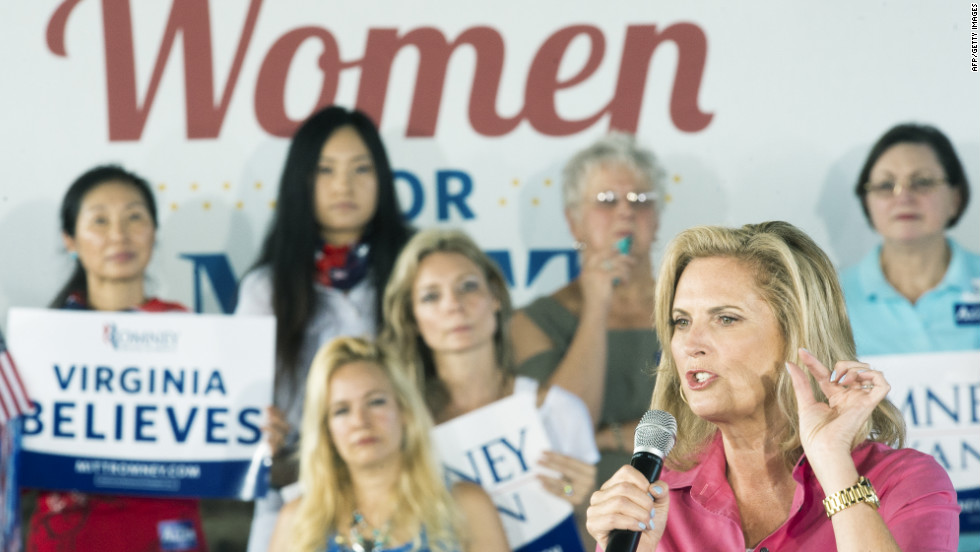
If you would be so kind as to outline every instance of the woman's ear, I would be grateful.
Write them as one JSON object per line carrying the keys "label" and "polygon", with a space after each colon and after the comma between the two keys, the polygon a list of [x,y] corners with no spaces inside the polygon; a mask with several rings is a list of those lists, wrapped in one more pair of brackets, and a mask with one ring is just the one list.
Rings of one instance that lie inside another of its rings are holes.
{"label": "woman's ear", "polygon": [[947,222],[947,228],[952,220],[956,218],[958,214],[961,214],[962,205],[963,199],[962,188],[956,187],[954,190],[954,198],[952,208],[952,214]]}
{"label": "woman's ear", "polygon": [[62,233],[62,238],[63,244],[66,250],[70,255],[73,254],[77,255],[76,244],[74,238],[65,233]]}
{"label": "woman's ear", "polygon": [[580,228],[580,217],[578,211],[568,206],[564,211],[564,213],[568,227],[573,238],[577,242],[582,242]]}

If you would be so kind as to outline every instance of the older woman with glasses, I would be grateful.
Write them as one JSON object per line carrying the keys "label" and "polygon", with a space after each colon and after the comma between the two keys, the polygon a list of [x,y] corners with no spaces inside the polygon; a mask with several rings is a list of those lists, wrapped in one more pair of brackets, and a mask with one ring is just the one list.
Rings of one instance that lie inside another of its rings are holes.
{"label": "older woman with glasses", "polygon": [[580,276],[550,296],[537,299],[514,316],[511,327],[518,372],[576,393],[586,403],[596,428],[596,441],[602,456],[597,468],[599,481],[607,480],[617,468],[630,462],[633,435],[638,420],[646,410],[654,382],[650,368],[655,366],[659,345],[651,328],[654,284],[651,249],[656,238],[662,204],[659,200],[665,174],[651,152],[638,146],[633,136],[615,133],[602,138],[570,159],[563,172],[563,194],[566,218],[582,259]]}
{"label": "older woman with glasses", "polygon": [[958,222],[968,203],[970,192],[964,170],[949,139],[940,130],[928,125],[902,124],[887,131],[872,148],[860,173],[855,190],[870,223],[883,241],[857,265],[842,273],[841,279],[859,355],[893,354],[980,349],[980,256],[964,249],[946,235],[946,231]]}

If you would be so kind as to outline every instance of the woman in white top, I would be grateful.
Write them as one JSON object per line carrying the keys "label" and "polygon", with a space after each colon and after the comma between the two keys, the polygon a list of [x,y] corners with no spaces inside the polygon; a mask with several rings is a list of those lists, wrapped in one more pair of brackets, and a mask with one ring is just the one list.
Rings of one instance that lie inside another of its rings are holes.
{"label": "woman in white top", "polygon": [[266,497],[257,501],[249,542],[249,551],[265,551],[278,512],[297,479],[296,447],[303,406],[303,386],[312,358],[320,346],[336,336],[374,336],[379,323],[380,295],[399,251],[410,233],[398,208],[391,167],[376,126],[363,112],[332,106],[316,113],[300,126],[292,139],[281,177],[276,212],[258,260],[241,284],[237,314],[275,314],[277,321],[277,361],[274,406],[269,409],[268,438],[273,449],[272,489]]}
{"label": "woman in white top", "polygon": [[588,410],[577,396],[557,386],[539,386],[533,379],[515,375],[510,350],[508,323],[512,309],[505,281],[496,264],[462,231],[432,229],[419,232],[406,245],[395,266],[384,296],[384,327],[381,340],[419,382],[436,423],[441,424],[517,393],[532,393],[553,450],[545,454],[541,465],[558,473],[560,477],[538,476],[545,488],[575,506],[584,506],[595,484],[595,463],[598,457]]}

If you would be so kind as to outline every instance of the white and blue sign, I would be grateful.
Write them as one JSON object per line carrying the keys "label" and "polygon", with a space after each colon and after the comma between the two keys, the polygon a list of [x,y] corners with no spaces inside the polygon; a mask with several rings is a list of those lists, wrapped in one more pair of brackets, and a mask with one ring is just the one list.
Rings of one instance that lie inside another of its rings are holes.
{"label": "white and blue sign", "polygon": [[960,520],[960,533],[980,533],[980,482],[976,476],[980,471],[980,356],[980,351],[965,351],[864,357],[860,359],[883,371],[891,387],[888,397],[902,412],[907,426],[907,446],[932,455],[947,471],[955,488],[961,509]]}
{"label": "white and blue sign", "polygon": [[520,552],[567,552],[583,550],[570,503],[555,496],[544,489],[536,475],[547,471],[537,464],[543,452],[552,448],[534,403],[535,394],[515,394],[437,426],[433,434],[448,485],[461,481],[470,481],[481,485],[493,499],[502,520],[511,549]]}
{"label": "white and blue sign", "polygon": [[[171,497],[233,497],[247,500],[265,493],[267,447],[261,445],[264,408],[272,402],[275,327],[274,318],[212,315],[82,312],[39,309],[11,309],[9,320],[10,348],[16,348],[23,378],[36,404],[34,413],[23,418],[20,484],[25,487],[90,492]],[[168,534],[180,533],[174,528],[168,528]]]}

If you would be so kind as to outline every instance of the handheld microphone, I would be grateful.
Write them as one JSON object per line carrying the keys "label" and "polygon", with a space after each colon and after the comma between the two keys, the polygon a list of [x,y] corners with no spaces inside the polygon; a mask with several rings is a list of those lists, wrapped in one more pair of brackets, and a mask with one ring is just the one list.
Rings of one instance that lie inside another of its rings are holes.
{"label": "handheld microphone", "polygon": [[[636,429],[634,440],[634,452],[630,464],[639,471],[652,483],[659,478],[663,465],[664,459],[673,447],[676,441],[677,426],[675,418],[669,413],[659,410],[649,410],[643,416]],[[605,552],[636,552],[640,540],[641,533],[634,531],[617,529],[612,531]]]}

